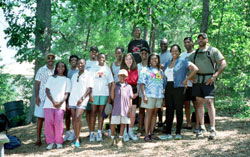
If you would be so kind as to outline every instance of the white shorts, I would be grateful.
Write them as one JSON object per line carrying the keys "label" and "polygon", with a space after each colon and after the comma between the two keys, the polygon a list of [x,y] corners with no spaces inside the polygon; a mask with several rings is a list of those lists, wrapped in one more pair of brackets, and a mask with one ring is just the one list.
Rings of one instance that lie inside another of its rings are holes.
{"label": "white shorts", "polygon": [[41,118],[44,118],[44,110],[43,105],[44,107],[44,102],[41,102],[39,108],[35,103],[35,107],[34,116]]}
{"label": "white shorts", "polygon": [[130,124],[130,118],[129,118],[125,116],[112,116],[111,119],[111,124]]}

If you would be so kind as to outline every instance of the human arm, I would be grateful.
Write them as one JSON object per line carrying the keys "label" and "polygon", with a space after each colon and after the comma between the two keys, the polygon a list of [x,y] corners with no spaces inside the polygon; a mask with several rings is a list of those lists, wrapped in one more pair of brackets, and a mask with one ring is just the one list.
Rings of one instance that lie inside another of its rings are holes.
{"label": "human arm", "polygon": [[143,97],[143,101],[146,105],[148,101],[145,90],[145,84],[142,84],[140,85]]}
{"label": "human arm", "polygon": [[220,65],[218,71],[215,72],[211,78],[210,78],[206,81],[206,85],[212,85],[218,76],[223,72],[227,65],[226,61],[224,58],[222,59],[217,63]]}
{"label": "human arm", "polygon": [[59,104],[59,102],[55,102],[52,96],[51,97],[50,89],[48,88],[46,88],[46,94],[48,98],[52,103],[54,107],[59,108],[57,107]]}
{"label": "human arm", "polygon": [[199,70],[197,66],[191,62],[189,62],[189,64],[188,68],[191,72],[192,71],[186,78],[182,83],[182,84],[186,86],[184,87],[187,87],[187,81],[192,79],[193,77]]}
{"label": "human arm", "polygon": [[90,86],[87,90],[79,100],[78,99],[77,106],[80,106],[81,104],[88,95],[90,95],[90,94],[92,90],[92,89]]}
{"label": "human arm", "polygon": [[114,100],[115,95],[115,91],[116,85],[117,84],[113,83],[111,91],[111,99]]}
{"label": "human arm", "polygon": [[132,99],[130,99],[129,103],[130,101],[129,105],[130,104],[128,113],[128,117],[129,119],[132,111]]}
{"label": "human arm", "polygon": [[112,100],[111,96],[112,86],[113,82],[112,82],[108,84],[109,92],[108,103],[111,104],[111,98]]}
{"label": "human arm", "polygon": [[40,85],[41,82],[36,80],[35,83],[35,94],[36,100],[36,104],[39,108],[41,101],[39,97],[39,93]]}

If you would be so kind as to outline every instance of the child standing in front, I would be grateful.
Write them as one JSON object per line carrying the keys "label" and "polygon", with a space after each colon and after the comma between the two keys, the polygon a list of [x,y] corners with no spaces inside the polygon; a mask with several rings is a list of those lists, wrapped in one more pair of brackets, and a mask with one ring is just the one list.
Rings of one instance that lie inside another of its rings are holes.
{"label": "child standing in front", "polygon": [[120,133],[119,138],[117,144],[118,147],[121,147],[123,144],[123,140],[122,142],[125,126],[128,124],[130,124],[130,115],[132,107],[132,102],[133,94],[132,87],[128,84],[125,81],[128,75],[128,74],[127,70],[123,69],[121,69],[118,74],[119,82],[115,83],[112,87],[111,94],[111,99],[115,100],[114,101],[113,109],[112,113],[111,122],[111,138],[108,145],[113,146],[115,142],[114,138],[115,128],[116,125],[120,124]]}
{"label": "child standing in front", "polygon": [[67,76],[67,69],[66,64],[62,62],[58,62],[56,65],[54,75],[49,78],[46,84],[46,94],[47,96],[45,100],[44,106],[45,128],[45,133],[46,141],[48,145],[46,150],[54,149],[56,143],[57,148],[62,148],[63,138],[63,118],[66,107],[66,102],[65,102],[71,89],[71,85],[70,80]]}

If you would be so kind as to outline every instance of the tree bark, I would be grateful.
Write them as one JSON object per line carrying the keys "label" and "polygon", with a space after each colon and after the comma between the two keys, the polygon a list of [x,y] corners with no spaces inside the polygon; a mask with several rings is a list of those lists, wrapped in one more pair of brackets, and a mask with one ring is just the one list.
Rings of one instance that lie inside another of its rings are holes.
{"label": "tree bark", "polygon": [[91,24],[88,25],[88,30],[85,44],[85,49],[87,52],[88,48],[88,44],[90,35],[91,28]]}
{"label": "tree bark", "polygon": [[[41,59],[42,61],[49,52],[50,52],[51,42],[51,0],[37,0],[36,3],[37,3],[36,12],[36,21],[35,40],[35,51],[37,51],[42,54],[42,57],[44,58],[40,58],[36,59],[35,64],[35,74],[42,65]],[[26,119],[26,123],[28,124],[32,121],[34,121],[34,116],[33,116],[35,104],[35,86],[33,86],[33,90],[32,95],[29,112]]]}
{"label": "tree bark", "polygon": [[[150,52],[154,52],[155,46],[155,24],[153,19],[151,17],[150,19],[151,23],[150,38],[150,43],[149,44],[150,48]],[[155,14],[154,13],[151,9],[151,15]]]}
{"label": "tree bark", "polygon": [[202,17],[202,23],[200,31],[201,32],[207,33],[208,26],[209,12],[209,1],[211,0],[203,0],[203,4]]}

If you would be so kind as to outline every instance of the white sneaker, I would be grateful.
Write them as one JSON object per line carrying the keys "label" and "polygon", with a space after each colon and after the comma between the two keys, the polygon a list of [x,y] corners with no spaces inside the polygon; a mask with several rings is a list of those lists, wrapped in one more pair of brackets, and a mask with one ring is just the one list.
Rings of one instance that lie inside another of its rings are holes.
{"label": "white sneaker", "polygon": [[168,135],[163,135],[159,137],[161,140],[169,140],[173,138],[171,134],[166,134]]}
{"label": "white sneaker", "polygon": [[75,133],[72,131],[69,136],[67,140],[69,141],[73,141],[75,138]]}
{"label": "white sneaker", "polygon": [[62,144],[55,144],[57,145],[57,149],[59,149],[63,148]]}
{"label": "white sneaker", "polygon": [[90,139],[89,140],[90,142],[94,142],[95,140],[95,134],[93,133],[90,134]]}
{"label": "white sneaker", "polygon": [[63,141],[67,141],[71,134],[71,132],[70,131],[66,131]]}
{"label": "white sneaker", "polygon": [[182,135],[178,134],[175,136],[175,140],[181,140],[182,139]]}
{"label": "white sneaker", "polygon": [[123,136],[123,140],[124,142],[128,142],[129,140],[129,136],[127,132],[124,132]]}
{"label": "white sneaker", "polygon": [[111,129],[109,129],[108,132],[108,137],[111,137]]}
{"label": "white sneaker", "polygon": [[51,149],[55,148],[55,144],[53,143],[52,143],[48,144],[49,145],[45,148],[48,150],[52,150]]}
{"label": "white sneaker", "polygon": [[96,141],[99,141],[97,142],[102,141],[102,133],[98,132],[96,137]]}
{"label": "white sneaker", "polygon": [[132,132],[134,131],[129,131],[128,134],[130,138],[134,141],[137,141],[138,139],[138,137]]}

